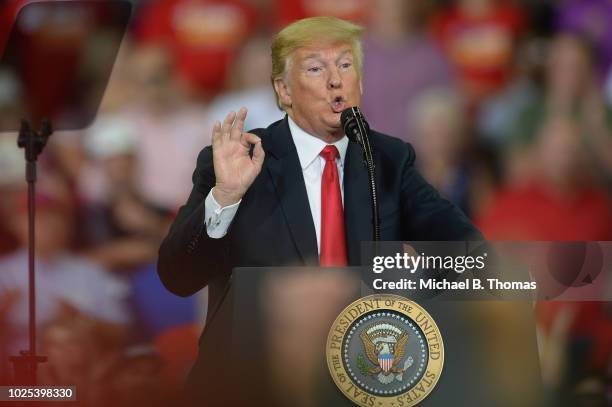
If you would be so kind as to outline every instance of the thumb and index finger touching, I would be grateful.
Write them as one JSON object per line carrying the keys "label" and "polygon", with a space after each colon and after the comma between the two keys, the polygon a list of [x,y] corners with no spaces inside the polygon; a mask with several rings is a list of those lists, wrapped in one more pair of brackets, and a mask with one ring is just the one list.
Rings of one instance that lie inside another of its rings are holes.
{"label": "thumb and index finger touching", "polygon": [[243,139],[250,145],[254,145],[253,149],[252,160],[257,164],[262,164],[264,159],[265,155],[264,151],[262,147],[261,139],[257,136],[251,133],[243,133]]}
{"label": "thumb and index finger touching", "polygon": [[248,110],[247,108],[243,107],[237,112],[231,111],[226,116],[222,124],[220,121],[216,121],[213,127],[213,144],[228,141],[239,141],[244,147],[250,149],[253,145],[253,152],[252,159],[258,164],[262,163],[265,154],[261,145],[261,138],[252,133],[244,132],[244,126]]}
{"label": "thumb and index finger touching", "polygon": [[236,118],[233,130],[232,137],[240,141],[245,147],[250,148],[251,145],[256,145],[261,142],[261,139],[257,136],[251,133],[244,132],[244,126],[248,110],[243,106],[236,115]]}
{"label": "thumb and index finger touching", "polygon": [[256,135],[252,133],[243,132],[244,124],[246,117],[247,113],[247,109],[243,106],[239,111],[237,117],[237,126],[240,131],[240,140],[244,146],[250,149],[251,145],[253,145],[253,152],[252,159],[258,164],[263,163],[264,154],[263,149],[261,143],[261,138]]}

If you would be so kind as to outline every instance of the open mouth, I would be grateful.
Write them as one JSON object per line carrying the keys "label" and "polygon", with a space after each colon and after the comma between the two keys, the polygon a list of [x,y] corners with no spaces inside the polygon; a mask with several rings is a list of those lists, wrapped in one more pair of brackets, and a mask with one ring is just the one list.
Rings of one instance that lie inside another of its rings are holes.
{"label": "open mouth", "polygon": [[332,110],[336,113],[340,113],[346,108],[346,104],[344,99],[340,96],[336,96],[332,101],[331,104]]}

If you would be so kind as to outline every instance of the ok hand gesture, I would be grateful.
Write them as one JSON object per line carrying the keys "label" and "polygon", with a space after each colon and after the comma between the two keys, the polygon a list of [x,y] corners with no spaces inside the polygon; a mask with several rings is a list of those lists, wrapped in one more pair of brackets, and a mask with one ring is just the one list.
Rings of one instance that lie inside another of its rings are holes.
{"label": "ok hand gesture", "polygon": [[[243,132],[244,123],[247,113],[247,109],[242,107],[237,114],[232,111],[225,118],[222,124],[218,121],[214,124],[212,142],[214,171],[216,178],[216,184],[212,191],[214,199],[223,207],[233,204],[240,201],[261,170],[265,155],[259,137],[253,134]],[[252,145],[254,145],[252,158],[249,153]]]}

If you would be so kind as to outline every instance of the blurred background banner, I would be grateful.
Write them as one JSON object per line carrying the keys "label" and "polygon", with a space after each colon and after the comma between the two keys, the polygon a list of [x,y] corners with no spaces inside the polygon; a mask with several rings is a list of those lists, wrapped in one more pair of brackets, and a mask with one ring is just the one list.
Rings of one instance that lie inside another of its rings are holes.
{"label": "blurred background banner", "polygon": [[[39,162],[37,267],[39,308],[40,352],[49,356],[39,383],[76,385],[92,404],[135,405],[166,405],[177,393],[197,354],[197,344],[206,312],[207,290],[185,299],[172,296],[163,288],[155,272],[157,249],[179,206],[187,200],[198,152],[211,142],[212,123],[243,105],[249,108],[247,128],[264,127],[284,116],[276,107],[270,80],[270,46],[272,36],[286,23],[312,15],[336,15],[366,26],[362,110],[372,128],[412,143],[417,151],[416,166],[443,196],[460,206],[490,240],[545,241],[612,241],[612,2],[604,0],[130,0],[134,12],[124,40],[104,31],[91,37],[84,34],[123,14],[79,16],[79,24],[61,24],[74,16],[55,15],[43,26],[37,18],[26,27],[45,38],[42,50],[30,42],[8,52],[7,43],[17,15],[34,0],[7,0],[0,2],[0,54],[31,59],[19,73],[0,71],[0,130],[12,129],[30,95],[20,79],[24,74],[39,81],[58,76],[46,97],[36,98],[37,111],[58,110],[78,97],[91,100],[100,95],[60,94],[57,101],[55,91],[73,89],[66,81],[93,79],[48,71],[44,51],[62,43],[59,38],[95,44],[82,60],[96,74],[110,68],[107,51],[121,39],[121,46],[101,103],[96,119],[88,129],[55,132]],[[606,405],[611,403],[612,345],[611,307],[606,300],[575,303],[555,302],[535,310],[541,372],[547,398],[555,405]],[[0,132],[0,382],[7,379],[6,357],[22,346],[26,312],[26,210],[23,186],[23,152],[17,149],[15,132]],[[74,69],[74,48],[66,47],[61,69]],[[87,103],[75,111],[80,114],[89,109]],[[51,34],[44,27],[56,27]]]}

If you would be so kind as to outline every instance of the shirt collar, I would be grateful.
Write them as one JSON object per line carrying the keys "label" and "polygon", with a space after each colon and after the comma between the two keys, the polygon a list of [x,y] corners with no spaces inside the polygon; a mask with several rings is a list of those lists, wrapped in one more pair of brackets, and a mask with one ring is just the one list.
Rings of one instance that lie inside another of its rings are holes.
{"label": "shirt collar", "polygon": [[[303,169],[307,168],[319,155],[323,148],[328,145],[326,142],[306,132],[302,129],[288,116],[288,121],[290,132],[297,150],[298,155],[301,167]],[[347,137],[345,135],[339,140],[331,144],[338,148],[341,167],[343,165],[349,141]]]}

